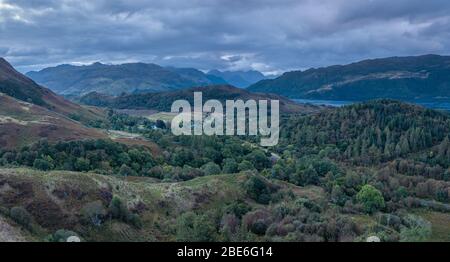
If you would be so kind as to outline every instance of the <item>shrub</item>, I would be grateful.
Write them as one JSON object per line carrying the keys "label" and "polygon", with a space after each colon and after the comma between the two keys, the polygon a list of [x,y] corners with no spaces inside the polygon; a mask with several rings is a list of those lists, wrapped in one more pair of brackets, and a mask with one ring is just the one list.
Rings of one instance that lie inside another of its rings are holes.
{"label": "shrub", "polygon": [[30,229],[31,228],[32,218],[31,214],[24,208],[22,207],[13,207],[10,211],[10,216],[15,222],[24,227],[28,229]]}
{"label": "shrub", "polygon": [[348,198],[341,187],[336,185],[336,186],[333,187],[331,193],[331,201],[336,204],[340,206],[344,206]]}
{"label": "shrub", "polygon": [[33,163],[33,167],[40,170],[47,171],[53,169],[53,165],[48,161],[43,159],[36,159]]}
{"label": "shrub", "polygon": [[122,200],[116,197],[113,197],[110,204],[109,211],[112,218],[116,219],[121,221],[132,225],[138,228],[142,228],[142,223],[139,216],[136,214],[131,213],[126,206],[122,201]]}
{"label": "shrub", "polygon": [[368,213],[372,213],[385,207],[385,204],[384,199],[380,191],[378,190],[374,187],[370,185],[364,185],[361,190],[360,190],[356,196],[357,201],[363,205],[364,211]]}
{"label": "shrub", "polygon": [[90,167],[90,165],[89,160],[88,160],[84,158],[77,158],[74,164],[76,171],[89,171]]}
{"label": "shrub", "polygon": [[271,164],[270,160],[269,159],[262,150],[255,150],[253,151],[245,157],[246,160],[253,164],[254,167],[258,170],[262,170],[265,168],[269,168]]}
{"label": "shrub", "polygon": [[180,216],[177,220],[177,230],[176,237],[177,241],[200,242],[211,242],[217,240],[217,234],[216,225],[214,224],[214,220],[208,214],[198,215],[192,212],[187,212]]}
{"label": "shrub", "polygon": [[126,206],[122,201],[121,199],[117,197],[113,197],[110,204],[109,209],[111,216],[113,219],[117,219],[125,222],[128,216],[129,212]]}
{"label": "shrub", "polygon": [[241,217],[251,210],[251,207],[247,204],[244,202],[233,202],[233,203],[229,205],[225,208],[225,212],[228,213],[234,214],[236,217],[240,219]]}
{"label": "shrub", "polygon": [[123,164],[120,169],[119,172],[120,175],[123,176],[136,176],[137,174],[134,170],[125,164]]}
{"label": "shrub", "polygon": [[84,221],[85,221],[95,226],[100,226],[102,223],[107,213],[101,201],[95,201],[93,202],[88,203],[82,208],[81,213]]}
{"label": "shrub", "polygon": [[220,166],[212,162],[210,162],[202,166],[202,170],[205,174],[206,175],[216,175],[221,173],[221,171]]}
{"label": "shrub", "polygon": [[238,165],[238,169],[240,172],[245,171],[253,170],[255,169],[252,163],[246,160],[244,160]]}
{"label": "shrub", "polygon": [[245,188],[247,193],[249,197],[262,204],[267,204],[269,203],[271,199],[270,194],[271,194],[271,190],[270,188],[263,179],[257,176],[253,176],[249,178],[249,179],[245,184]]}
{"label": "shrub", "polygon": [[265,234],[267,230],[268,226],[265,221],[261,219],[262,220],[258,220],[253,224],[251,225],[250,230],[253,233],[259,235],[265,235]]}
{"label": "shrub", "polygon": [[141,220],[138,214],[129,213],[127,217],[127,221],[126,222],[132,225],[137,228],[142,228],[143,225]]}
{"label": "shrub", "polygon": [[223,173],[228,174],[232,174],[237,172],[238,170],[238,165],[235,160],[231,158],[228,158],[224,160],[223,169]]}
{"label": "shrub", "polygon": [[318,185],[319,183],[319,175],[312,165],[310,165],[303,173],[301,177],[302,177],[302,181],[304,185]]}

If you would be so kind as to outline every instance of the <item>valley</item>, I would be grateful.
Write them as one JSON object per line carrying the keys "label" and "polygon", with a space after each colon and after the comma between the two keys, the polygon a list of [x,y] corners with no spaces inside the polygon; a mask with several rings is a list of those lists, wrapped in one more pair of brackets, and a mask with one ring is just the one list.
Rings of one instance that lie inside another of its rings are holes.
{"label": "valley", "polygon": [[[252,92],[227,85],[215,85],[147,94],[124,94],[115,96],[93,92],[79,98],[80,105],[62,98],[19,73],[4,60],[0,69],[0,230],[2,241],[35,241],[64,242],[70,236],[78,236],[83,241],[227,241],[364,242],[370,236],[376,235],[385,242],[449,241],[450,191],[450,113],[389,99],[378,99],[337,107],[297,103],[279,95]],[[193,100],[193,92],[203,92],[203,99],[280,100],[280,142],[275,147],[263,148],[258,146],[260,137],[234,136],[174,136],[169,128],[171,102],[180,99]]]}

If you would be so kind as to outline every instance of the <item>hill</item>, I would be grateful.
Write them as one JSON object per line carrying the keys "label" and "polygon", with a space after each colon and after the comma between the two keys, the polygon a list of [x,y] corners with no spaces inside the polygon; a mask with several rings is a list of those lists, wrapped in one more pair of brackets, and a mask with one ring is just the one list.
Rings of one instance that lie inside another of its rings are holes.
{"label": "hill", "polygon": [[286,113],[307,113],[317,109],[318,107],[300,105],[286,98],[272,94],[254,93],[227,85],[212,86],[199,87],[168,92],[150,93],[152,94],[127,95],[115,97],[97,93],[91,93],[84,96],[79,101],[87,105],[115,108],[118,109],[149,109],[168,112],[171,108],[173,102],[180,99],[186,99],[193,105],[193,92],[202,92],[204,101],[211,99],[216,99],[222,102],[226,100],[236,100],[241,99],[245,101],[250,99],[259,100],[263,99],[268,100],[276,99],[280,101],[280,111]]}
{"label": "hill", "polygon": [[275,93],[293,98],[360,101],[381,98],[389,98],[409,101],[420,100],[436,100],[443,99],[448,101],[450,97],[450,56],[426,55],[413,57],[395,57],[379,59],[367,60],[347,65],[339,65],[303,71],[288,72],[273,80],[263,80],[249,87],[249,91]]}
{"label": "hill", "polygon": [[126,144],[141,144],[151,147],[150,143],[136,139],[131,139],[125,136],[113,136],[104,130],[88,127],[94,124],[107,123],[108,119],[104,110],[98,108],[81,106],[66,100],[47,89],[40,86],[30,79],[19,73],[4,59],[0,59],[0,147],[3,149],[14,149],[31,144],[45,138],[50,142],[79,140],[90,139],[104,139],[111,138]]}
{"label": "hill", "polygon": [[[333,145],[340,151],[339,160],[347,160],[365,164],[385,162],[401,157],[409,158],[410,154],[425,153],[424,160],[432,156],[426,156],[435,147],[445,143],[450,133],[450,113],[431,110],[411,104],[407,104],[391,100],[376,100],[330,110],[325,110],[318,113],[289,121],[280,129],[285,131],[284,136],[289,139],[285,143],[299,146],[298,148]],[[450,163],[440,164],[444,167],[448,166]]]}
{"label": "hill", "polygon": [[58,113],[67,117],[76,119],[86,123],[104,118],[104,114],[100,110],[93,108],[86,108],[78,105],[66,100],[47,89],[40,86],[30,79],[16,71],[5,59],[0,58],[0,92],[18,100],[40,106],[56,113]]}
{"label": "hill", "polygon": [[76,121],[43,107],[30,103],[21,101],[6,95],[0,93],[0,148],[14,148],[35,142],[43,138],[47,138],[51,142],[71,140],[77,140],[89,138],[106,138],[106,135],[102,132],[92,128],[89,128]]}
{"label": "hill", "polygon": [[226,71],[212,70],[208,72],[208,75],[213,76],[219,77],[223,79],[231,85],[241,88],[245,88],[253,84],[266,78],[261,72],[253,70],[247,71]]}
{"label": "hill", "polygon": [[28,77],[62,95],[83,95],[93,91],[113,95],[118,95],[122,93],[145,92],[153,92],[173,90],[203,85],[218,84],[222,84],[226,82],[222,79],[208,76],[196,69],[184,68],[165,68],[155,64],[135,63],[130,63],[118,65],[110,65],[102,64],[97,62],[91,65],[80,66],[66,65],[60,65],[55,67],[47,68],[37,72],[34,71],[27,73]]}
{"label": "hill", "polygon": [[117,129],[141,134],[158,145],[160,150],[153,152],[141,147],[127,147],[107,140],[90,140],[52,144],[41,142],[15,150],[0,150],[0,223],[4,224],[10,239],[25,239],[59,241],[74,233],[86,241],[336,241],[364,241],[368,236],[377,235],[384,241],[448,241],[449,230],[446,226],[450,220],[450,118],[449,114],[391,100],[379,100],[340,108],[327,108],[315,114],[305,115],[296,114],[283,118],[279,146],[267,149],[258,148],[255,140],[241,137],[187,136],[175,137],[166,129],[154,129],[143,120],[123,115],[115,115],[113,122]]}
{"label": "hill", "polygon": [[[172,241],[188,238],[195,241],[219,240],[215,234],[202,236],[200,231],[190,236],[189,228],[185,229],[186,233],[181,232],[182,220],[196,212],[200,214],[207,214],[211,206],[218,208],[228,208],[230,214],[238,214],[247,209],[260,209],[259,205],[253,202],[245,192],[244,184],[252,177],[244,174],[212,176],[195,179],[187,182],[173,183],[155,183],[144,178],[136,178],[132,180],[127,180],[112,176],[104,176],[92,173],[84,173],[57,171],[46,173],[28,169],[0,169],[0,180],[5,190],[0,191],[0,202],[3,210],[8,210],[14,207],[24,207],[33,219],[29,228],[34,228],[34,240],[40,241],[62,229],[75,232],[86,241]],[[313,187],[304,189],[282,183],[272,185],[277,187],[277,192],[286,192],[292,189],[294,196],[299,198],[304,197],[313,201],[321,198],[320,191]],[[140,224],[119,218],[107,219],[106,216],[113,198],[121,200],[121,212],[140,217]],[[209,232],[214,221],[203,221],[202,225]],[[99,214],[97,221],[89,215]],[[11,225],[20,228],[15,222],[9,220]],[[201,217],[194,214],[193,218],[201,221]],[[256,215],[261,215],[268,211],[261,210]],[[290,203],[293,199],[285,198]],[[233,206],[234,202],[242,204]],[[254,240],[261,238],[255,235]],[[21,192],[20,198],[16,192]],[[197,225],[194,230],[200,230]],[[175,236],[174,231],[179,231]]]}

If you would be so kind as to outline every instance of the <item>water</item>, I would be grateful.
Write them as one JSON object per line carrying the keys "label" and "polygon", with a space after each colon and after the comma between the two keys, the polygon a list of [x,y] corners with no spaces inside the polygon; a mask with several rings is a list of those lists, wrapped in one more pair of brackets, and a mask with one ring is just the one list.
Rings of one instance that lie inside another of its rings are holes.
{"label": "water", "polygon": [[[320,105],[336,107],[341,107],[343,106],[361,102],[362,101],[350,101],[328,100],[324,100],[304,99],[293,99],[293,101],[304,104]],[[446,102],[437,101],[433,102],[409,102],[407,103],[412,103],[420,105],[427,108],[441,110],[450,111],[450,102]]]}
{"label": "water", "polygon": [[330,100],[323,100],[305,99],[293,99],[293,101],[303,104],[319,105],[326,106],[339,107],[352,104],[357,102],[352,101],[348,101]]}

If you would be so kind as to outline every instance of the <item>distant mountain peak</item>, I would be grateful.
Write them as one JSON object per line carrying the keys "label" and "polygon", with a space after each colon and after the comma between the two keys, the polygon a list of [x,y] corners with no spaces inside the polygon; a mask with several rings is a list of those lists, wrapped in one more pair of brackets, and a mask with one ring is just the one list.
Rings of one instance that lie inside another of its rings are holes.
{"label": "distant mountain peak", "polygon": [[5,69],[16,71],[10,63],[5,59],[1,57],[0,58],[0,69],[6,70]]}
{"label": "distant mountain peak", "polygon": [[0,65],[6,65],[4,64],[9,65],[9,63],[2,57],[0,57]]}
{"label": "distant mountain peak", "polygon": [[213,69],[208,72],[208,75],[212,75],[214,76],[223,78],[225,81],[234,86],[242,88],[245,88],[253,84],[267,78],[260,72],[255,70],[239,71],[221,71],[217,69]]}

